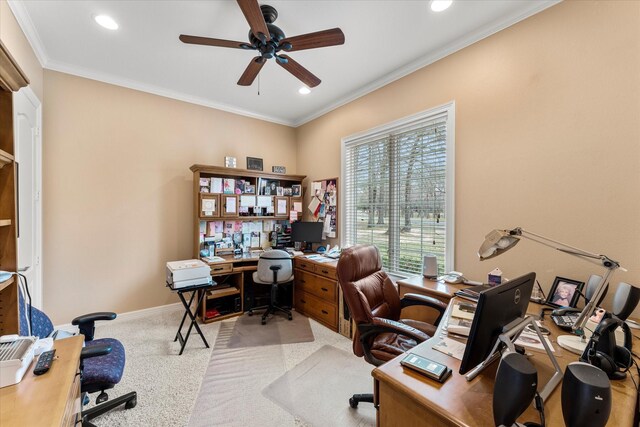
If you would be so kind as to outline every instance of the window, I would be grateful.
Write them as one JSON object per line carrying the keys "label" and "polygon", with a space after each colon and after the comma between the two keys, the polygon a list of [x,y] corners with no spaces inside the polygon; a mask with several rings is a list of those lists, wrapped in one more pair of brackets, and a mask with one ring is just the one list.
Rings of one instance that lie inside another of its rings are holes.
{"label": "window", "polygon": [[366,244],[376,245],[380,250],[385,270],[398,273],[422,273],[422,256],[429,253],[437,255],[440,272],[453,270],[454,182],[453,166],[454,152],[454,103],[445,105],[344,139],[342,149],[344,209],[343,232],[343,245]]}

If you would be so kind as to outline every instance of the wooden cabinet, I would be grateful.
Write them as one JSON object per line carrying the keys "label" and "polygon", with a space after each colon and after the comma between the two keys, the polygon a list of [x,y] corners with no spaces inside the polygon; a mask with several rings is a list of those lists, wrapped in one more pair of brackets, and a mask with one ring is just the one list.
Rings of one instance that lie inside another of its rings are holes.
{"label": "wooden cabinet", "polygon": [[[259,257],[246,250],[258,251],[264,247],[290,245],[289,230],[289,211],[292,206],[291,197],[277,195],[285,188],[301,185],[306,176],[272,174],[258,171],[202,165],[194,165],[190,168],[193,173],[194,203],[194,224],[193,249],[194,257],[200,259],[201,250],[208,251],[212,255],[223,256],[226,262],[210,262],[213,280],[221,284],[220,288],[208,291],[203,303],[198,312],[204,322],[221,320],[242,314],[245,309],[245,283],[251,284],[251,275],[255,268]],[[242,255],[234,258],[234,249],[245,248]],[[277,214],[278,201],[283,209]],[[294,200],[301,201],[298,195]]]}
{"label": "wooden cabinet", "polygon": [[[28,84],[28,79],[0,41],[0,270],[15,272],[17,268],[17,181],[17,166],[14,160],[14,146],[12,92]],[[0,335],[18,333],[19,326],[18,317],[18,294],[17,281],[13,277],[0,283]]]}
{"label": "wooden cabinet", "polygon": [[294,258],[295,310],[308,316],[337,332],[338,328],[338,286],[336,278],[336,261],[320,263],[303,257]]}

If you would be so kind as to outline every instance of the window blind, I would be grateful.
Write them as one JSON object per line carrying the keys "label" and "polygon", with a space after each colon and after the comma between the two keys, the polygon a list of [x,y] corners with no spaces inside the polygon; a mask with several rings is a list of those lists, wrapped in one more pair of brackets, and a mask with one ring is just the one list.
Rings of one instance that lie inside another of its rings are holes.
{"label": "window blind", "polygon": [[440,112],[389,128],[381,132],[371,132],[346,141],[344,150],[345,238],[346,245],[361,244],[373,244],[379,248],[385,269],[394,272],[421,273],[423,255],[429,253],[437,255],[440,272],[444,270],[447,245],[447,192],[453,191],[447,187],[447,150],[448,114]]}

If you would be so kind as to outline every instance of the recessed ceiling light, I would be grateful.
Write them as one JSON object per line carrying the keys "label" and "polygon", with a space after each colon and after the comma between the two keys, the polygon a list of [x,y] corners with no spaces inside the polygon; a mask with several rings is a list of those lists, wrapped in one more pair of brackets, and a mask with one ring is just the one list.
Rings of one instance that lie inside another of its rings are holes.
{"label": "recessed ceiling light", "polygon": [[118,25],[110,16],[106,15],[98,15],[94,17],[94,18],[97,23],[103,27],[108,29],[111,30],[117,30],[119,26]]}
{"label": "recessed ceiling light", "polygon": [[440,12],[445,10],[451,6],[452,2],[452,0],[432,0],[431,3],[431,7],[432,11],[436,12]]}
{"label": "recessed ceiling light", "polygon": [[301,94],[304,95],[305,95],[310,93],[311,91],[308,87],[304,86],[297,91]]}

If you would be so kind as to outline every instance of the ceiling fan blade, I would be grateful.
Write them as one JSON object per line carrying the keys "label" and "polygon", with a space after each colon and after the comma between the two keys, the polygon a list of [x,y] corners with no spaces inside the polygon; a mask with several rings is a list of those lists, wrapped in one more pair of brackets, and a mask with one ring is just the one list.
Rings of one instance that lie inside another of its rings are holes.
{"label": "ceiling fan blade", "polygon": [[[264,42],[270,40],[270,35],[260,7],[257,0],[236,0],[245,17],[250,27],[253,34]],[[263,37],[260,36],[261,33]]]}
{"label": "ceiling fan blade", "polygon": [[277,63],[288,71],[302,82],[309,87],[314,87],[320,84],[321,80],[301,65],[288,56],[286,55],[278,55],[287,61],[277,61]]}
{"label": "ceiling fan blade", "polygon": [[334,29],[325,30],[317,32],[300,35],[283,39],[279,44],[290,43],[292,47],[286,51],[296,51],[344,44],[345,40],[344,34],[340,28],[332,28]]}
{"label": "ceiling fan blade", "polygon": [[237,84],[243,86],[250,86],[253,82],[257,76],[263,66],[266,62],[266,60],[260,56],[258,56],[251,61],[238,81]]}
{"label": "ceiling fan blade", "polygon": [[189,44],[206,45],[211,46],[226,47],[231,48],[252,49],[253,47],[247,43],[243,42],[219,39],[204,37],[187,35],[181,34],[178,38],[183,42]]}

